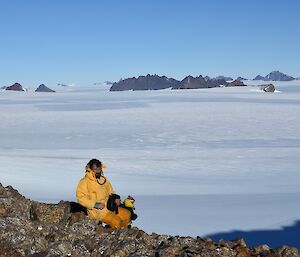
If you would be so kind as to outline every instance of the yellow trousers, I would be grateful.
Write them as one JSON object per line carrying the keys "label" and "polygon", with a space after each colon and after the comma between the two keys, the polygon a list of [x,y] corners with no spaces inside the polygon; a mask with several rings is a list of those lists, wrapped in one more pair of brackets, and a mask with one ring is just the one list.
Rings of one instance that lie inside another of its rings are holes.
{"label": "yellow trousers", "polygon": [[118,229],[122,227],[127,228],[131,221],[130,219],[131,215],[130,211],[124,208],[120,207],[118,209],[118,214],[113,213],[115,212],[110,212],[104,216],[101,220],[103,222],[107,224],[113,228]]}

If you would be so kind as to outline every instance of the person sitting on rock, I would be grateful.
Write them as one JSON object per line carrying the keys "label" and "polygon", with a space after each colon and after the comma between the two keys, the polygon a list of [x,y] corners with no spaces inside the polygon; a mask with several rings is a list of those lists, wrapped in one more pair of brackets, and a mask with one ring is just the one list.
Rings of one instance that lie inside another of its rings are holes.
{"label": "person sitting on rock", "polygon": [[[131,223],[131,212],[124,208],[120,207],[121,202],[120,197],[114,197],[119,195],[115,194],[111,184],[108,180],[103,174],[102,168],[106,168],[106,166],[96,159],[91,159],[88,163],[85,168],[86,173],[84,178],[81,179],[77,187],[76,194],[78,203],[87,208],[89,218],[93,219],[98,220],[105,223],[111,227],[118,229],[122,227],[127,228]],[[114,196],[113,205],[117,206],[117,211],[110,211],[107,205],[110,196]]]}

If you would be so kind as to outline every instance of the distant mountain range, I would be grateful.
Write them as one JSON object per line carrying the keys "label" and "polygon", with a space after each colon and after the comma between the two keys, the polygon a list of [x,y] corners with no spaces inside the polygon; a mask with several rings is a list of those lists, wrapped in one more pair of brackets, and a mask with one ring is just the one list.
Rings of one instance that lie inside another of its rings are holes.
{"label": "distant mountain range", "polygon": [[[164,76],[152,75],[148,74],[147,76],[142,76],[124,79],[122,79],[118,82],[113,83],[109,91],[139,90],[157,90],[170,88],[173,89],[187,89],[210,88],[224,86],[226,87],[231,86],[246,86],[242,81],[247,79],[240,77],[233,81],[232,77],[218,76],[212,79],[208,76],[204,76],[200,75],[196,77],[190,76],[185,77],[183,80],[179,81],[175,79]],[[264,77],[260,75],[256,76],[253,80],[274,81],[288,81],[295,80],[295,78],[278,71],[273,71]]]}
{"label": "distant mountain range", "polygon": [[189,89],[210,88],[224,86],[245,86],[243,82],[236,80],[230,83],[225,80],[226,77],[220,76],[216,78],[204,77],[201,75],[197,77],[189,76],[185,77],[181,82],[175,79],[164,76],[152,75],[148,74],[147,76],[140,76],[137,78],[134,77],[121,80],[115,83],[111,86],[110,91],[141,90],[157,90],[170,88],[173,89]]}
{"label": "distant mountain range", "polygon": [[[169,78],[165,76],[152,75],[148,74],[149,75],[122,79],[114,83],[109,81],[92,83],[96,86],[110,86],[110,91],[142,90],[158,90],[170,88],[171,89],[193,89],[206,88],[223,87],[242,86],[246,86],[242,81],[248,80],[244,78],[239,76],[235,81],[230,77],[222,76],[218,76],[214,78],[207,76],[203,76],[201,75],[194,77],[190,75],[186,77],[180,81],[173,78]],[[296,78],[285,74],[279,71],[273,71],[265,76],[258,75],[252,80],[275,81],[285,81],[300,80],[300,77]],[[5,90],[20,91],[28,91],[20,85],[22,84],[16,83],[8,87],[4,86],[0,88],[1,91]],[[42,84],[34,91],[39,92],[56,92]],[[58,83],[57,86],[67,87],[71,87],[75,84],[67,84]]]}
{"label": "distant mountain range", "polygon": [[258,75],[252,80],[256,80],[273,81],[290,81],[295,80],[295,78],[291,76],[285,74],[279,71],[273,71],[264,77],[260,75]]}

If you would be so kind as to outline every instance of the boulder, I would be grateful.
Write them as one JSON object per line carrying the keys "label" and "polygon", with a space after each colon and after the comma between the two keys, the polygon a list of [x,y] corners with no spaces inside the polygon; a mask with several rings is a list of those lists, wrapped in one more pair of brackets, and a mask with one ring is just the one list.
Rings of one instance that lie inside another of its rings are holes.
{"label": "boulder", "polygon": [[261,90],[265,92],[275,92],[275,90],[276,90],[274,85],[272,84],[267,84],[265,85],[260,85]]}

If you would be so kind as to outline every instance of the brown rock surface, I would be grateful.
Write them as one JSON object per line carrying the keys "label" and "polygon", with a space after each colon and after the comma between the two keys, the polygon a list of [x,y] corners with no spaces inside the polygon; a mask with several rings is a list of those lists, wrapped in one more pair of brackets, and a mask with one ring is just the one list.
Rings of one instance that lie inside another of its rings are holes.
{"label": "brown rock surface", "polygon": [[149,235],[143,231],[137,228],[116,230],[104,228],[95,221],[88,220],[84,213],[84,209],[80,209],[77,204],[63,201],[57,204],[48,204],[31,201],[20,194],[10,186],[4,188],[0,183],[0,256],[8,256],[12,257],[27,256],[35,257],[66,256],[88,256],[92,257],[105,256],[195,256],[207,257],[212,256],[235,257],[260,256],[273,256],[292,257],[300,256],[298,249],[285,246],[275,249],[271,249],[267,246],[263,246],[252,249],[248,247],[243,239],[230,241],[220,240],[220,243],[216,243],[209,239],[161,235],[153,233]]}

